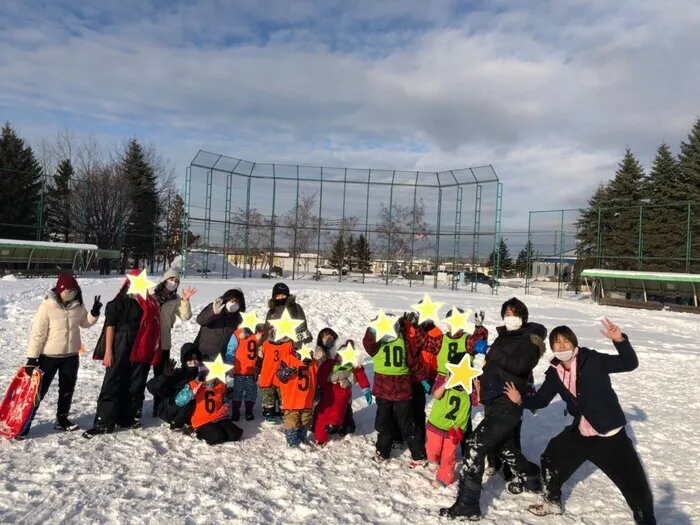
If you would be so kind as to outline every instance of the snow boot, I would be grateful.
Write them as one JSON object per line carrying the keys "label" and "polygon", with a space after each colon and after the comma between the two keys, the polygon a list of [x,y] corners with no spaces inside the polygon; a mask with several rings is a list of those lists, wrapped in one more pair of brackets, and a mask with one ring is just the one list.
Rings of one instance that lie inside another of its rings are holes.
{"label": "snow boot", "polygon": [[424,468],[428,466],[429,462],[425,459],[421,459],[417,460],[411,459],[408,463],[409,467],[413,469],[422,468]]}
{"label": "snow boot", "polygon": [[564,511],[561,502],[550,501],[544,500],[543,503],[531,505],[528,507],[528,511],[537,516],[542,517],[552,515],[562,515]]}
{"label": "snow boot", "polygon": [[134,416],[134,420],[139,421],[142,417],[142,409],[138,409],[135,414]]}
{"label": "snow boot", "polygon": [[111,434],[114,430],[114,426],[110,425],[100,424],[99,423],[94,426],[83,433],[82,436],[87,439],[91,439],[95,436],[103,434]]}
{"label": "snow boot", "polygon": [[299,444],[308,444],[308,428],[306,427],[302,427],[298,429],[297,430]]}
{"label": "snow boot", "polygon": [[298,429],[285,429],[284,431],[288,447],[298,447],[300,443],[299,438],[299,434]]}
{"label": "snow boot", "polygon": [[254,403],[252,402],[246,401],[245,406],[245,418],[247,421],[251,421],[255,419],[253,412],[254,407]]}
{"label": "snow boot", "polygon": [[376,452],[372,459],[375,463],[380,464],[388,460],[389,459],[384,456],[378,451],[376,451]]}
{"label": "snow boot", "polygon": [[330,425],[326,425],[325,429],[328,434],[331,435],[337,434],[339,432],[339,428],[337,425],[333,425],[329,424]]}
{"label": "snow boot", "polygon": [[[530,468],[528,474],[519,474],[513,477],[513,480],[509,483],[507,483],[507,489],[512,494],[520,494],[523,492],[538,493],[542,493],[542,484],[540,476],[540,467],[530,461],[529,466]],[[505,473],[505,465],[504,467],[504,475]]]}
{"label": "snow boot", "polygon": [[447,517],[451,519],[460,518],[466,518],[471,521],[478,521],[481,516],[479,501],[481,491],[479,486],[476,486],[473,482],[463,477],[459,480],[457,500],[450,508],[441,508],[439,512],[441,516]]}
{"label": "snow boot", "polygon": [[232,404],[231,407],[231,414],[230,419],[233,421],[238,422],[240,419],[240,406],[237,406]]}
{"label": "snow boot", "polygon": [[74,431],[79,430],[80,426],[70,421],[66,415],[57,416],[57,418],[54,427],[55,430],[64,431]]}

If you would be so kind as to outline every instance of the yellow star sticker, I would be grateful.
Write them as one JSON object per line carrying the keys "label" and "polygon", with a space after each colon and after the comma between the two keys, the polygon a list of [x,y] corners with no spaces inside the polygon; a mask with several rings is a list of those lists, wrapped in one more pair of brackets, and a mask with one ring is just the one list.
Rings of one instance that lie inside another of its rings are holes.
{"label": "yellow star sticker", "polygon": [[211,381],[214,379],[218,379],[225,383],[227,372],[234,366],[225,364],[220,354],[219,354],[214,362],[215,363],[207,363],[208,373],[206,377],[206,381]]}
{"label": "yellow star sticker", "polygon": [[146,269],[144,269],[138,276],[126,275],[130,283],[127,293],[135,295],[139,295],[146,299],[148,295],[148,289],[157,285],[155,282],[148,280]]}
{"label": "yellow star sticker", "polygon": [[249,312],[241,312],[242,321],[238,327],[242,329],[245,328],[249,329],[251,333],[255,333],[255,330],[258,325],[264,323],[264,319],[258,318],[256,312],[257,311],[253,310]]}
{"label": "yellow star sticker", "polygon": [[436,322],[439,320],[438,311],[445,303],[432,302],[428,294],[425,294],[424,299],[418,304],[411,305],[412,308],[419,312],[419,324],[429,320]]}
{"label": "yellow star sticker", "polygon": [[309,359],[309,360],[313,359],[313,350],[307,346],[305,344],[302,348],[297,351],[297,353],[299,357],[302,361]]}
{"label": "yellow star sticker", "polygon": [[469,334],[473,333],[475,327],[469,320],[472,314],[472,310],[462,313],[453,305],[451,311],[451,316],[444,319],[445,322],[449,325],[451,334],[455,334],[462,330]]}
{"label": "yellow star sticker", "polygon": [[349,342],[344,349],[337,352],[337,353],[342,359],[342,365],[350,364],[353,368],[357,366],[357,359],[360,354],[360,352],[356,350],[352,342]]}
{"label": "yellow star sticker", "polygon": [[393,339],[398,337],[394,326],[396,319],[388,316],[380,309],[378,313],[377,319],[369,323],[370,328],[373,328],[375,332],[377,341],[384,336],[387,335]]}
{"label": "yellow star sticker", "polygon": [[465,354],[460,363],[456,365],[451,363],[447,363],[446,366],[448,370],[451,374],[446,383],[445,388],[448,389],[454,388],[461,385],[470,395],[472,391],[472,383],[473,379],[481,375],[484,371],[472,367],[469,354]]}
{"label": "yellow star sticker", "polygon": [[286,337],[295,342],[297,338],[296,329],[304,322],[301,320],[296,320],[291,318],[288,309],[285,309],[280,319],[274,320],[270,320],[269,323],[275,330],[275,337],[274,341],[279,341]]}

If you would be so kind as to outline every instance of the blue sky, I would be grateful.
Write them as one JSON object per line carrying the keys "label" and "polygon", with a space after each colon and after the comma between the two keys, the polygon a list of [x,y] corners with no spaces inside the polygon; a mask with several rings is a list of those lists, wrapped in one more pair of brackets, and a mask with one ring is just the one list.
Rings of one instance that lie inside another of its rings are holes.
{"label": "blue sky", "polygon": [[531,2],[425,0],[288,1],[224,0],[140,1],[39,1],[5,0],[0,25],[0,120],[8,120],[34,144],[68,126],[80,137],[92,133],[106,147],[131,135],[152,143],[175,165],[179,175],[200,148],[260,162],[292,162],[340,166],[437,170],[492,163],[505,184],[504,223],[508,229],[526,229],[528,210],[581,206],[597,183],[608,179],[628,145],[648,164],[662,139],[676,150],[700,111],[700,4],[695,0],[586,0],[535,0]]}

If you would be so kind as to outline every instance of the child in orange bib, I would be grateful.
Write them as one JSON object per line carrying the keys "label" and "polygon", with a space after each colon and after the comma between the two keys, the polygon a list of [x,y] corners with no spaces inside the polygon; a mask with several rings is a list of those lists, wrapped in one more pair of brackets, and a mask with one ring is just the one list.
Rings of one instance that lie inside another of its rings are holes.
{"label": "child in orange bib", "polygon": [[302,360],[297,352],[291,351],[280,362],[277,377],[280,383],[282,406],[284,413],[284,430],[288,445],[292,447],[307,443],[308,431],[312,423],[314,399],[316,394],[318,365],[314,358]]}
{"label": "child in orange bib", "polygon": [[231,381],[231,419],[237,422],[240,418],[240,410],[242,402],[245,401],[246,420],[254,420],[253,410],[257,396],[257,374],[258,346],[262,333],[253,334],[248,328],[236,329],[227,344],[226,362],[234,366],[227,381]]}
{"label": "child in orange bib", "polygon": [[274,342],[268,338],[264,340],[259,349],[259,357],[261,358],[260,373],[258,380],[258,384],[262,392],[262,410],[263,416],[269,423],[276,423],[276,418],[280,411],[279,405],[280,397],[280,384],[276,376],[281,361],[287,357],[293,350],[293,344],[291,340],[286,339],[281,342]]}
{"label": "child in orange bib", "polygon": [[225,402],[226,384],[216,378],[211,381],[204,381],[199,379],[190,381],[178,394],[175,401],[178,406],[184,407],[194,402],[194,409],[191,419],[191,424],[195,431],[197,438],[205,441],[210,445],[231,441],[239,441],[243,431],[229,419],[229,405]]}

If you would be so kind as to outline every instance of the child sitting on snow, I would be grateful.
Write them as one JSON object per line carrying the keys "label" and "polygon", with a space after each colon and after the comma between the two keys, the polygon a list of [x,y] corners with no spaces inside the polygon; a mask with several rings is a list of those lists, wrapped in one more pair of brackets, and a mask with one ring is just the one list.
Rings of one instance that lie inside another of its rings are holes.
{"label": "child sitting on snow", "polygon": [[210,445],[231,441],[238,441],[241,437],[243,431],[230,420],[230,406],[225,402],[226,388],[225,383],[216,378],[207,382],[205,378],[206,371],[196,378],[188,382],[177,395],[175,399],[176,405],[181,408],[193,406],[193,411],[191,417],[191,424],[196,434],[197,438],[205,441]]}
{"label": "child sitting on snow", "polygon": [[280,384],[281,405],[284,415],[283,427],[287,442],[290,447],[294,447],[307,443],[308,431],[312,423],[314,399],[316,394],[318,365],[316,359],[312,358],[302,360],[296,350],[292,350],[285,356],[281,358],[276,376]]}
{"label": "child sitting on snow", "polygon": [[[433,483],[434,487],[444,487],[452,484],[455,478],[455,469],[457,458],[457,449],[470,425],[471,419],[471,404],[470,395],[461,385],[447,390],[446,385],[451,373],[447,371],[446,376],[438,375],[432,394],[434,399],[426,427],[426,449],[431,468],[437,471],[436,478]],[[446,360],[452,364],[457,364],[465,357],[466,353],[455,353]],[[471,355],[465,358],[471,359]]]}
{"label": "child sitting on snow", "polygon": [[[333,346],[327,348],[326,358],[320,363],[318,373],[318,380],[320,395],[320,401],[316,408],[316,416],[314,428],[315,439],[321,447],[329,440],[329,435],[343,433],[343,426],[347,419],[348,409],[352,415],[351,405],[352,399],[352,387],[355,382],[361,387],[368,404],[372,405],[372,396],[368,379],[362,366],[353,366],[353,364],[344,364],[341,357]],[[337,350],[341,350],[354,343],[349,339]]]}
{"label": "child sitting on snow", "polygon": [[147,388],[152,395],[161,399],[155,416],[169,423],[172,430],[179,430],[190,424],[194,404],[183,407],[178,406],[175,402],[176,395],[191,381],[197,378],[200,373],[207,373],[202,364],[202,353],[191,343],[186,343],[181,348],[181,368],[175,368],[175,361],[171,360],[165,365],[163,374],[152,378],[147,384]]}

